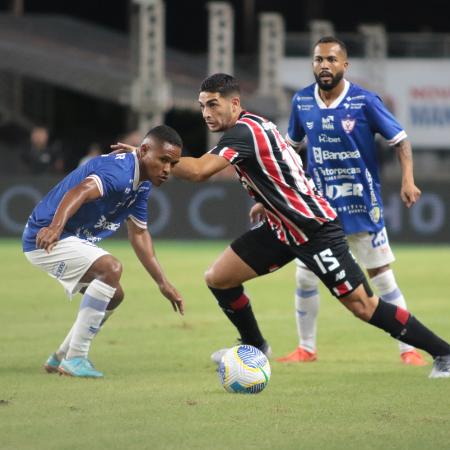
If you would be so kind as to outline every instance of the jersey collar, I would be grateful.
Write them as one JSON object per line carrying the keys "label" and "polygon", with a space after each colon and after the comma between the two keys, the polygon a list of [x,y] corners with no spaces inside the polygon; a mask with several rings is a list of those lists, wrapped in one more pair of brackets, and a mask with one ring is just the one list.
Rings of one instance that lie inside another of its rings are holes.
{"label": "jersey collar", "polygon": [[135,162],[134,170],[133,189],[135,191],[137,190],[139,183],[140,176],[139,161],[137,157],[136,151],[135,150],[132,154],[134,158]]}
{"label": "jersey collar", "polygon": [[350,83],[345,79],[344,80],[344,88],[342,92],[339,96],[333,103],[328,106],[324,103],[319,94],[319,90],[318,85],[316,82],[314,89],[314,96],[318,106],[321,109],[334,109],[338,107],[338,106],[347,94],[350,87]]}

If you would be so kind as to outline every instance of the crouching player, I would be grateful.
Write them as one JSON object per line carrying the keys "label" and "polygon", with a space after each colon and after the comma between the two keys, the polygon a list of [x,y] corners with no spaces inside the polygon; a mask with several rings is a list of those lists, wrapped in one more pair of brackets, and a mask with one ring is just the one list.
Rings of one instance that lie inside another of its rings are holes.
{"label": "crouching player", "polygon": [[57,351],[49,357],[44,367],[48,373],[56,372],[77,377],[101,378],[103,374],[95,368],[87,357],[93,339],[101,327],[125,297],[120,282],[122,265],[116,258],[96,245],[98,241],[113,234],[126,219],[129,239],[139,260],[157,284],[161,292],[171,303],[174,310],[184,314],[184,303],[182,297],[166,278],[156,258],[147,225],[147,203],[151,188],[159,186],[167,180],[173,167],[180,159],[182,142],[177,132],[166,126],[158,126],[149,131],[142,143],[133,153],[104,155],[95,158],[72,172],[53,188],[35,207],[26,225],[23,235],[23,250],[27,259],[35,266],[43,270],[60,282],[70,296],[79,291],[83,293],[78,314],[74,324]]}

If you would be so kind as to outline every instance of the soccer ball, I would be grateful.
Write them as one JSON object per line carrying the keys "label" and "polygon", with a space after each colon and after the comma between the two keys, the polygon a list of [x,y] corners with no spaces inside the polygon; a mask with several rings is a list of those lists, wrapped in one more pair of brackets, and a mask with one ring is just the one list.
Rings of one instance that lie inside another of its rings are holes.
{"label": "soccer ball", "polygon": [[238,345],[227,350],[222,359],[218,371],[221,383],[226,391],[233,393],[246,393],[253,394],[261,392],[267,385],[271,375],[271,370],[269,362],[265,354],[258,349],[250,345]]}

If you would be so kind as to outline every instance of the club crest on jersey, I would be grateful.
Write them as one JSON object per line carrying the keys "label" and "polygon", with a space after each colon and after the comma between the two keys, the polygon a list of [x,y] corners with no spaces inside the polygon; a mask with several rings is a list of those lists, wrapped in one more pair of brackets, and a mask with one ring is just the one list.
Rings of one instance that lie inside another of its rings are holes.
{"label": "club crest on jersey", "polygon": [[314,125],[314,122],[312,121],[308,121],[307,120],[306,125],[309,130],[313,129]]}
{"label": "club crest on jersey", "polygon": [[356,119],[352,119],[349,117],[344,118],[346,119],[341,120],[341,123],[344,131],[348,134],[349,134],[353,131],[356,121]]}

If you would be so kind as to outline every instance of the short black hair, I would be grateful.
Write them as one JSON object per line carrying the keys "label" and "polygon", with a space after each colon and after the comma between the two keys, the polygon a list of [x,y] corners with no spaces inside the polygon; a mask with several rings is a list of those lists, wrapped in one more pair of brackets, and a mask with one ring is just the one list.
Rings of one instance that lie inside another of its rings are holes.
{"label": "short black hair", "polygon": [[238,81],[232,76],[228,74],[222,73],[217,73],[210,76],[203,80],[200,87],[199,92],[208,92],[213,93],[218,92],[223,96],[227,96],[231,94],[240,94],[240,89]]}
{"label": "short black hair", "polygon": [[344,54],[347,55],[347,48],[345,43],[341,40],[335,37],[331,36],[325,36],[321,38],[315,43],[313,48],[320,44],[324,44],[333,43],[339,45]]}
{"label": "short black hair", "polygon": [[177,146],[181,148],[183,147],[183,143],[180,136],[176,130],[166,125],[160,125],[153,128],[145,135],[144,139],[151,136],[155,138],[161,142],[166,142],[173,145]]}

